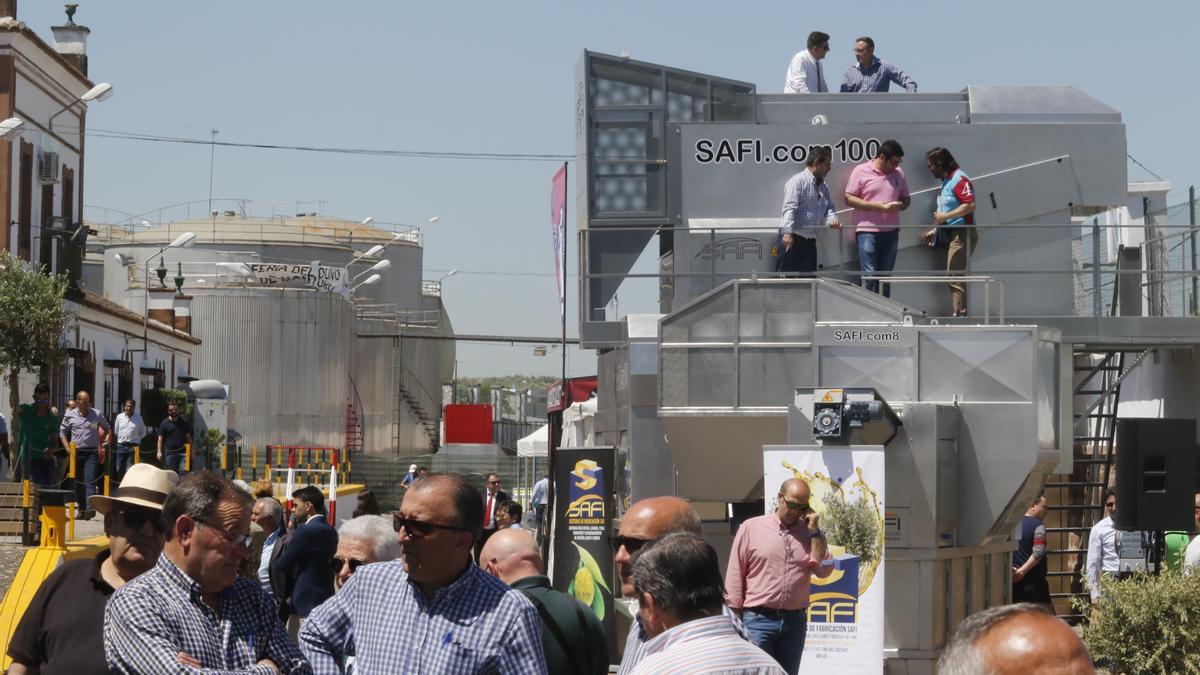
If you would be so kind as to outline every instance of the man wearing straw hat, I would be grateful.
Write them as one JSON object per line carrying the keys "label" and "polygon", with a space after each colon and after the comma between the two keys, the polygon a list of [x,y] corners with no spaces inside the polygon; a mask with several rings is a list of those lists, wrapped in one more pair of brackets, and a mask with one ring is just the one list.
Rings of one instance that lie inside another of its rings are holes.
{"label": "man wearing straw hat", "polygon": [[8,673],[21,674],[32,672],[70,672],[79,675],[108,672],[104,651],[102,627],[105,607],[114,590],[156,565],[164,544],[162,505],[178,478],[174,472],[158,469],[149,464],[139,464],[130,468],[124,480],[113,496],[94,495],[89,499],[91,507],[102,515],[109,546],[95,558],[66,561],[42,583],[21,620],[8,647],[8,655],[15,660]]}

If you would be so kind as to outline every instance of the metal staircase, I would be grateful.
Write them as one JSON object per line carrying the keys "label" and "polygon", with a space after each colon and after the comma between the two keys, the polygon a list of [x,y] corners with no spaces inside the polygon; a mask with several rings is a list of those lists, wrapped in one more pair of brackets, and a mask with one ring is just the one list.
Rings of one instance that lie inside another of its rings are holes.
{"label": "metal staircase", "polygon": [[1088,595],[1084,586],[1087,540],[1091,527],[1104,516],[1103,506],[1105,489],[1112,484],[1112,473],[1116,450],[1114,440],[1122,382],[1151,351],[1147,349],[1138,352],[1077,348],[1074,353],[1074,402],[1073,473],[1055,476],[1045,485],[1049,511],[1046,519],[1047,549],[1051,594],[1056,613],[1062,618],[1074,621],[1083,617],[1073,606],[1073,599]]}
{"label": "metal staircase", "polygon": [[437,449],[439,436],[437,420],[433,419],[419,402],[404,385],[402,381],[398,382],[400,397],[408,406],[411,413],[419,420],[429,439],[432,451]]}

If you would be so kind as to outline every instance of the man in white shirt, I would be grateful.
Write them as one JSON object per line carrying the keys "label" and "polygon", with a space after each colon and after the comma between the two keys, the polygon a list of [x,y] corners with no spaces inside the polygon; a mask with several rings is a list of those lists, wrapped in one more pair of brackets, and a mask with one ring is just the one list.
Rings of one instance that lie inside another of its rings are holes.
{"label": "man in white shirt", "polygon": [[140,415],[135,412],[135,402],[131,399],[125,401],[123,412],[117,415],[114,425],[117,439],[117,447],[115,472],[118,479],[123,476],[128,469],[133,463],[134,448],[138,445],[146,434],[146,427]]}
{"label": "man in white shirt", "polygon": [[805,50],[796,54],[790,63],[786,76],[784,93],[823,93],[829,91],[820,61],[825,58],[829,50],[829,34],[815,30],[808,37]]}
{"label": "man in white shirt", "polygon": [[1196,535],[1190,542],[1185,551],[1183,569],[1185,573],[1200,574],[1200,493],[1196,493],[1194,497],[1195,510],[1194,512]]}
{"label": "man in white shirt", "polygon": [[1115,575],[1119,570],[1119,561],[1117,555],[1117,534],[1113,523],[1116,507],[1116,493],[1112,488],[1108,488],[1105,493],[1104,510],[1106,516],[1092,527],[1088,541],[1088,550],[1085,569],[1087,582],[1093,607],[1097,607],[1100,595],[1100,576],[1104,573]]}

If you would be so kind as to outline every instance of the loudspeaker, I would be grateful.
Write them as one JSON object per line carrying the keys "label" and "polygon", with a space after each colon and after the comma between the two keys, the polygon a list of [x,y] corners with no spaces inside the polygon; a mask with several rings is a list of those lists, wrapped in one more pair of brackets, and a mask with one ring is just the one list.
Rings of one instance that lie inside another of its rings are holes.
{"label": "loudspeaker", "polygon": [[1173,530],[1190,531],[1194,524],[1193,498],[1196,469],[1196,421],[1191,419],[1147,419],[1118,419],[1116,432],[1117,456],[1117,506],[1114,518],[1116,528],[1122,530]]}

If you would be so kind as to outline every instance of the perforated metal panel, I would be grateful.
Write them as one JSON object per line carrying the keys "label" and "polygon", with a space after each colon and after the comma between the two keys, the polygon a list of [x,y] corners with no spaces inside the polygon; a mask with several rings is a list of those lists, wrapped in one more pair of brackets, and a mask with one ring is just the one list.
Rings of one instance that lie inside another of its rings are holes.
{"label": "perforated metal panel", "polygon": [[766,406],[775,406],[793,396],[795,388],[813,386],[814,378],[813,359],[811,347],[771,347],[767,348],[743,347],[739,351],[739,364],[738,373],[740,405],[753,407]]}
{"label": "perforated metal panel", "polygon": [[813,329],[812,285],[739,285],[739,339],[744,342],[802,342],[811,340]]}
{"label": "perforated metal panel", "polygon": [[734,341],[734,311],[733,294],[728,289],[702,300],[663,321],[662,328],[662,342],[667,343],[712,342],[716,341],[729,342]]}
{"label": "perforated metal panel", "polygon": [[729,348],[704,348],[678,349],[664,348],[662,352],[663,372],[661,388],[664,407],[711,407],[715,406],[732,407],[735,403],[735,381],[733,350]]}

